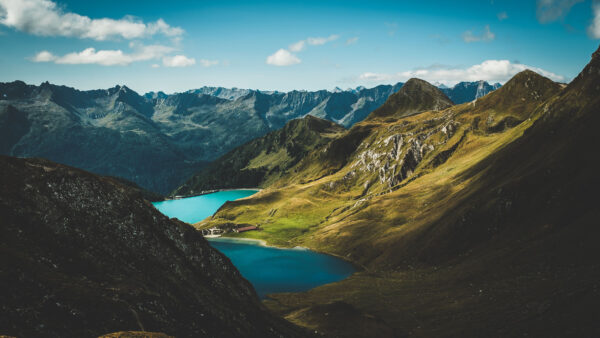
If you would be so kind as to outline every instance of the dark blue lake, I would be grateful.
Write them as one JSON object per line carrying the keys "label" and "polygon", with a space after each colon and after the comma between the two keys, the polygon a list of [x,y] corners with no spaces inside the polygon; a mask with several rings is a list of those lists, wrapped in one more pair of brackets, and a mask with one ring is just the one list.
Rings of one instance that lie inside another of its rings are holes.
{"label": "dark blue lake", "polygon": [[216,238],[208,240],[212,246],[228,256],[244,277],[253,284],[260,298],[264,298],[266,294],[281,292],[296,292],[305,291],[321,285],[339,281],[348,277],[356,271],[353,265],[341,259],[331,256],[314,252],[307,249],[285,249],[263,246],[256,242],[224,238]]}
{"label": "dark blue lake", "polygon": [[[305,291],[321,285],[339,281],[348,277],[356,271],[353,265],[341,259],[301,248],[285,249],[263,246],[261,242],[222,237],[210,239],[209,243],[228,257],[241,273],[255,288],[260,298],[264,298],[266,294],[282,292],[296,292]],[[170,217],[176,217],[183,221],[190,223],[196,223],[213,214],[225,202],[249,196],[257,192],[250,190],[234,190],[181,199],[154,203],[155,207],[164,214]]]}

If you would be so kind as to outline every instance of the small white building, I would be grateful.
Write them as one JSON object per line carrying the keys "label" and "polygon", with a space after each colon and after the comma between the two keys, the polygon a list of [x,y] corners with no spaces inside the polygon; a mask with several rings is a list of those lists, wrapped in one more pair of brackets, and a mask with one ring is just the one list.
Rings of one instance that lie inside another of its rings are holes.
{"label": "small white building", "polygon": [[208,229],[203,229],[202,231],[202,235],[206,237],[220,237],[224,232],[222,229],[215,227]]}

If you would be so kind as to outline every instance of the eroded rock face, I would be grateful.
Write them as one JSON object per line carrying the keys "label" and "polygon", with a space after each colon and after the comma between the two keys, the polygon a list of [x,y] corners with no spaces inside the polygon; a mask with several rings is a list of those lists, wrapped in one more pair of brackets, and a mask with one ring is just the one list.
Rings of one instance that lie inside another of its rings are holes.
{"label": "eroded rock face", "polygon": [[89,337],[117,331],[136,330],[161,332],[177,336],[294,336],[299,334],[294,326],[265,312],[250,284],[243,278],[226,257],[210,247],[200,234],[187,224],[169,219],[160,213],[136,191],[111,179],[102,178],[83,171],[42,160],[0,157],[0,252],[0,333],[18,336],[63,336]]}
{"label": "eroded rock face", "polygon": [[[417,167],[428,153],[445,145],[453,136],[460,127],[460,123],[452,119],[452,114],[448,113],[433,121],[431,127],[419,130],[395,133],[385,138],[380,137],[372,143],[364,143],[359,147],[356,160],[352,165],[353,170],[365,173],[377,172],[378,182],[388,188],[392,188],[413,175]],[[444,162],[439,161],[436,166]]]}

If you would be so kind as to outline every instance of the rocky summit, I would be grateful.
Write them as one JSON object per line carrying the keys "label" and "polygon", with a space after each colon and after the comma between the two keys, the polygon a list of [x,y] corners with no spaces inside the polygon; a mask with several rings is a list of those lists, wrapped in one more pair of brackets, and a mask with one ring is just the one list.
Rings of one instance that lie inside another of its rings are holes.
{"label": "rocky summit", "polygon": [[11,158],[2,156],[0,160],[0,252],[0,333],[20,337],[95,337],[112,332],[133,331],[161,332],[168,336],[187,337],[213,336],[224,337],[284,337],[306,336],[303,331],[267,312],[259,301],[253,288],[239,273],[225,256],[213,249],[200,234],[190,226],[175,219],[169,219],[156,210],[139,192],[113,179],[100,177],[81,170],[44,160]]}

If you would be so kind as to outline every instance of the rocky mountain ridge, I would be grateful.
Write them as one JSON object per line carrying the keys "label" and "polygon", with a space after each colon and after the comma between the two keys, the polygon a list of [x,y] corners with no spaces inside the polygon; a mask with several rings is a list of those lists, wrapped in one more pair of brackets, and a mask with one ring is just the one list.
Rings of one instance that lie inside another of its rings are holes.
{"label": "rocky mountain ridge", "polygon": [[382,105],[389,96],[400,89],[402,83],[339,92],[321,91],[264,92],[244,89],[208,87],[170,95],[159,92],[141,96],[124,85],[102,90],[81,91],[70,87],[54,85],[46,82],[37,87],[16,81],[11,83],[0,83],[0,154],[22,157],[41,157],[82,168],[103,175],[117,176],[134,182],[146,189],[165,194],[181,184],[205,165],[239,145],[283,127],[287,122],[310,114],[348,127],[363,119],[372,111]]}

